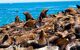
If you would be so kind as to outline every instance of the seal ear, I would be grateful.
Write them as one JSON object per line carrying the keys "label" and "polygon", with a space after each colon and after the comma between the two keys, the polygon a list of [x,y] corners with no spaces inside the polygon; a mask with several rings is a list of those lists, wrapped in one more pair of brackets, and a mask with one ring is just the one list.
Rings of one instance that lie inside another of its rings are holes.
{"label": "seal ear", "polygon": [[76,5],[79,10],[80,6],[78,5]]}
{"label": "seal ear", "polygon": [[27,21],[30,19],[34,20],[30,13],[28,12],[24,12],[23,14],[24,14],[26,18],[26,22]]}

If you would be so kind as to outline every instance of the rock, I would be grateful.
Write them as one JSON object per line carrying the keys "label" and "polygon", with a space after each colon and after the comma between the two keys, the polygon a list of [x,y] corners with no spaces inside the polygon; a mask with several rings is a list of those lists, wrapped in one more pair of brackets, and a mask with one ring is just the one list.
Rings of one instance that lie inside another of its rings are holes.
{"label": "rock", "polygon": [[9,47],[3,49],[6,50],[13,50],[13,46],[9,46]]}
{"label": "rock", "polygon": [[26,49],[29,50],[34,50],[32,46],[30,46]]}
{"label": "rock", "polygon": [[47,13],[48,9],[44,9],[40,14],[39,19],[40,21],[42,18],[46,18],[47,17]]}
{"label": "rock", "polygon": [[22,13],[25,15],[26,19],[27,22],[30,18],[31,19],[34,20],[30,13],[26,12]]}
{"label": "rock", "polygon": [[59,47],[57,46],[47,46],[37,49],[34,50],[59,50]]}

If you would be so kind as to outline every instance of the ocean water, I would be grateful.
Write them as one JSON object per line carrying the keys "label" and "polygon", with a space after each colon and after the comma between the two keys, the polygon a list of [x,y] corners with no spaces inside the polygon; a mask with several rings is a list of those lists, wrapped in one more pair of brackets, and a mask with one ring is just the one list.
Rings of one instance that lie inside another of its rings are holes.
{"label": "ocean water", "polygon": [[48,16],[50,14],[57,14],[57,13],[66,9],[70,7],[75,8],[76,8],[76,5],[80,5],[80,1],[74,1],[76,2],[72,1],[74,2],[43,2],[29,3],[0,3],[0,27],[6,25],[6,24],[10,24],[10,23],[14,22],[15,17],[18,15],[20,19],[20,20],[25,21],[25,15],[24,17],[23,12],[28,12],[35,18],[33,19],[37,19],[39,16],[40,12],[44,9],[49,9],[48,14],[47,12]]}

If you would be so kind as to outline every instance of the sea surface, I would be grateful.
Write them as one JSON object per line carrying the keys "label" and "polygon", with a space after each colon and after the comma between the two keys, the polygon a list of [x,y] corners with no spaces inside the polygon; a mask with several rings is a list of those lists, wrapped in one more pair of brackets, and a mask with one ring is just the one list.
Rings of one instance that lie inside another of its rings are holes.
{"label": "sea surface", "polygon": [[50,14],[57,14],[57,13],[66,9],[70,7],[75,8],[76,8],[76,5],[80,5],[80,1],[71,1],[69,2],[41,2],[27,3],[0,3],[0,27],[6,25],[6,24],[10,24],[10,23],[14,22],[15,17],[18,15],[20,19],[20,20],[25,21],[25,15],[24,17],[23,12],[28,12],[36,19],[39,17],[40,13],[43,9],[49,9],[48,14],[47,12],[48,16]]}

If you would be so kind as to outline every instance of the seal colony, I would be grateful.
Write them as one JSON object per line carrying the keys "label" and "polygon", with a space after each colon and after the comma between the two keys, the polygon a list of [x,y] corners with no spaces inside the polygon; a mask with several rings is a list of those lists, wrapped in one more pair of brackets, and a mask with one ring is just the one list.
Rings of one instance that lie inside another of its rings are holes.
{"label": "seal colony", "polygon": [[48,9],[45,9],[41,12],[39,17],[38,20],[36,20],[29,14],[31,13],[26,12],[22,13],[26,16],[25,17],[26,22],[21,21],[19,18],[19,16],[16,16],[15,20],[16,21],[12,23],[7,25],[0,28],[0,50],[80,50],[80,7],[79,5],[75,5],[77,6],[77,9],[69,8],[63,11],[58,13],[59,14],[54,15],[54,14],[47,15]]}

